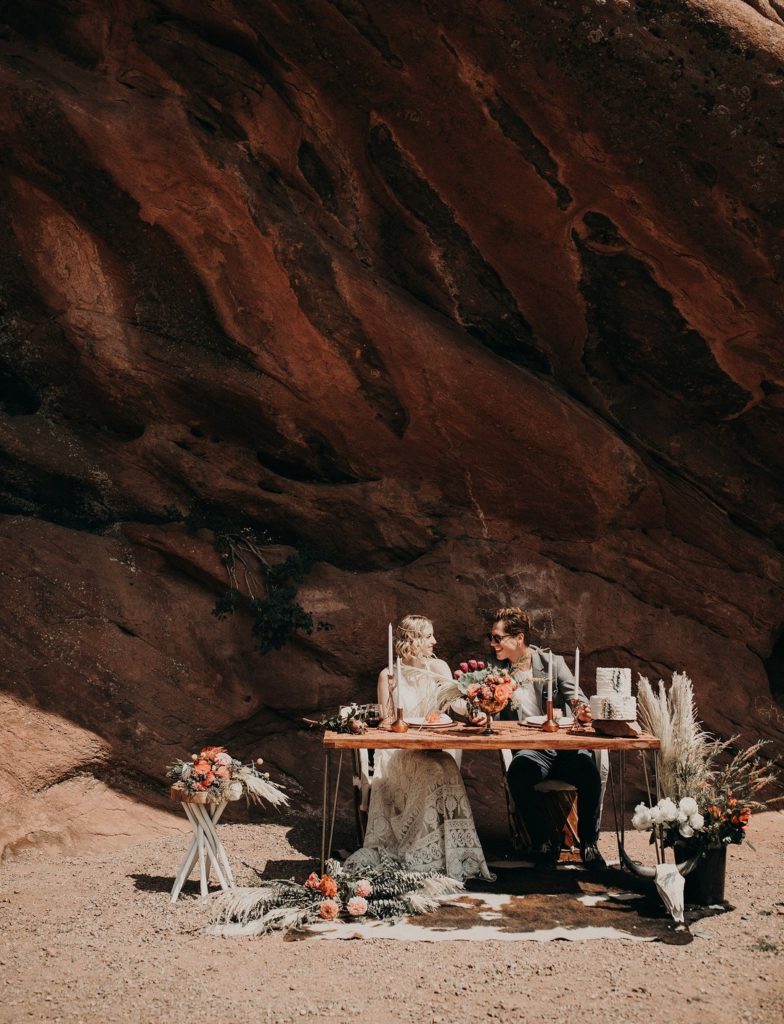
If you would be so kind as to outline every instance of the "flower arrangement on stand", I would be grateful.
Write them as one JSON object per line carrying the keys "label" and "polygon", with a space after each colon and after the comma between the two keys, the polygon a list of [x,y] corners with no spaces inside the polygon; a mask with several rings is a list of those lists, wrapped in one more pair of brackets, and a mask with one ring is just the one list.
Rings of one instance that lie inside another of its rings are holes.
{"label": "flower arrangement on stand", "polygon": [[172,789],[188,796],[201,795],[209,801],[237,800],[244,796],[250,802],[257,803],[266,802],[275,807],[288,804],[288,797],[279,785],[270,781],[269,773],[258,771],[264,760],[260,758],[253,764],[246,764],[234,758],[222,746],[209,746],[203,748],[188,761],[177,760],[167,768],[166,777],[173,783]]}
{"label": "flower arrangement on stand", "polygon": [[216,902],[208,933],[216,935],[257,935],[279,930],[289,930],[325,921],[370,919],[395,920],[407,915],[419,915],[435,909],[445,900],[462,891],[463,884],[443,875],[404,870],[390,862],[371,868],[344,870],[337,861],[331,860],[326,863],[326,873],[320,876],[312,872],[303,884],[292,880],[273,880],[256,887],[232,890],[221,895]]}

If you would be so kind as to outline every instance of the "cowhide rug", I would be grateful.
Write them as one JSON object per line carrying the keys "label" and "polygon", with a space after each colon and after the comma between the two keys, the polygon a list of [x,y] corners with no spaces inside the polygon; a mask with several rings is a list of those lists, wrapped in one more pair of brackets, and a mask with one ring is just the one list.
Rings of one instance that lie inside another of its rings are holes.
{"label": "cowhide rug", "polygon": [[651,882],[612,867],[600,875],[592,875],[576,864],[562,864],[556,872],[542,873],[527,866],[505,863],[491,865],[498,875],[496,883],[471,881],[463,893],[429,914],[406,918],[394,924],[376,921],[320,923],[287,935],[287,939],[385,939],[405,941],[447,941],[462,940],[529,941],[614,939],[635,942],[659,941],[671,944],[688,944],[693,938],[689,925],[703,917],[734,909],[727,904],[710,908],[686,907],[686,925],[676,925],[664,908]]}

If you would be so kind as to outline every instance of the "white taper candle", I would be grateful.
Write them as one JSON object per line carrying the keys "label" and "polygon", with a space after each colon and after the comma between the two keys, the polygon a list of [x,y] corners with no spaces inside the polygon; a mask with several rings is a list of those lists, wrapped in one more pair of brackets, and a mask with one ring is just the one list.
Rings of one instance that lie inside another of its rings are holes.
{"label": "white taper candle", "polygon": [[391,678],[393,672],[393,629],[391,621],[388,626],[388,673]]}
{"label": "white taper candle", "polygon": [[[578,645],[575,652],[575,671],[574,675],[575,679],[575,686],[576,690],[579,690],[580,676],[580,651]],[[577,693],[574,694],[577,696]]]}
{"label": "white taper candle", "polygon": [[547,700],[552,702],[553,678],[553,665],[554,655],[552,651],[550,651],[550,656],[548,672],[547,695]]}

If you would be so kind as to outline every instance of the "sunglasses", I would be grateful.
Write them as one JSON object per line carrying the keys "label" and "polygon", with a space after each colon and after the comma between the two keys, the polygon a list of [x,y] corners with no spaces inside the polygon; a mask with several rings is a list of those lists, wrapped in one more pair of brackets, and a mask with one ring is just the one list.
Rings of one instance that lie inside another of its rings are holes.
{"label": "sunglasses", "polygon": [[505,634],[500,634],[489,632],[486,637],[491,644],[502,644],[505,639],[512,638],[522,635],[521,633]]}

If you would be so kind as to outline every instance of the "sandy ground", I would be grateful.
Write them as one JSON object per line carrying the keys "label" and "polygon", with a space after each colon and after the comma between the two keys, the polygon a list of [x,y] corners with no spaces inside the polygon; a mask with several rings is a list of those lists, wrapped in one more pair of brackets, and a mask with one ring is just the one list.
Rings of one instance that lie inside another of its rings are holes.
{"label": "sandy ground", "polygon": [[[726,896],[736,910],[697,923],[694,942],[686,946],[608,941],[535,943],[347,941],[287,941],[281,936],[221,940],[200,934],[208,913],[192,881],[176,906],[168,903],[173,871],[181,856],[184,836],[137,843],[117,853],[56,859],[35,854],[1,866],[0,1022],[173,1023],[294,1021],[318,1018],[373,1021],[578,1021],[582,1024],[625,1022],[752,1022],[779,1024],[784,1017],[784,894],[781,865],[784,860],[784,812],[771,812],[753,818],[750,834],[757,852],[746,846],[730,848]],[[312,864],[307,855],[318,848],[317,822],[291,818],[282,823],[220,825],[240,885],[255,879],[249,864],[271,876],[301,876]],[[640,836],[632,853],[648,858]],[[612,855],[612,839],[602,836],[604,854]]]}

